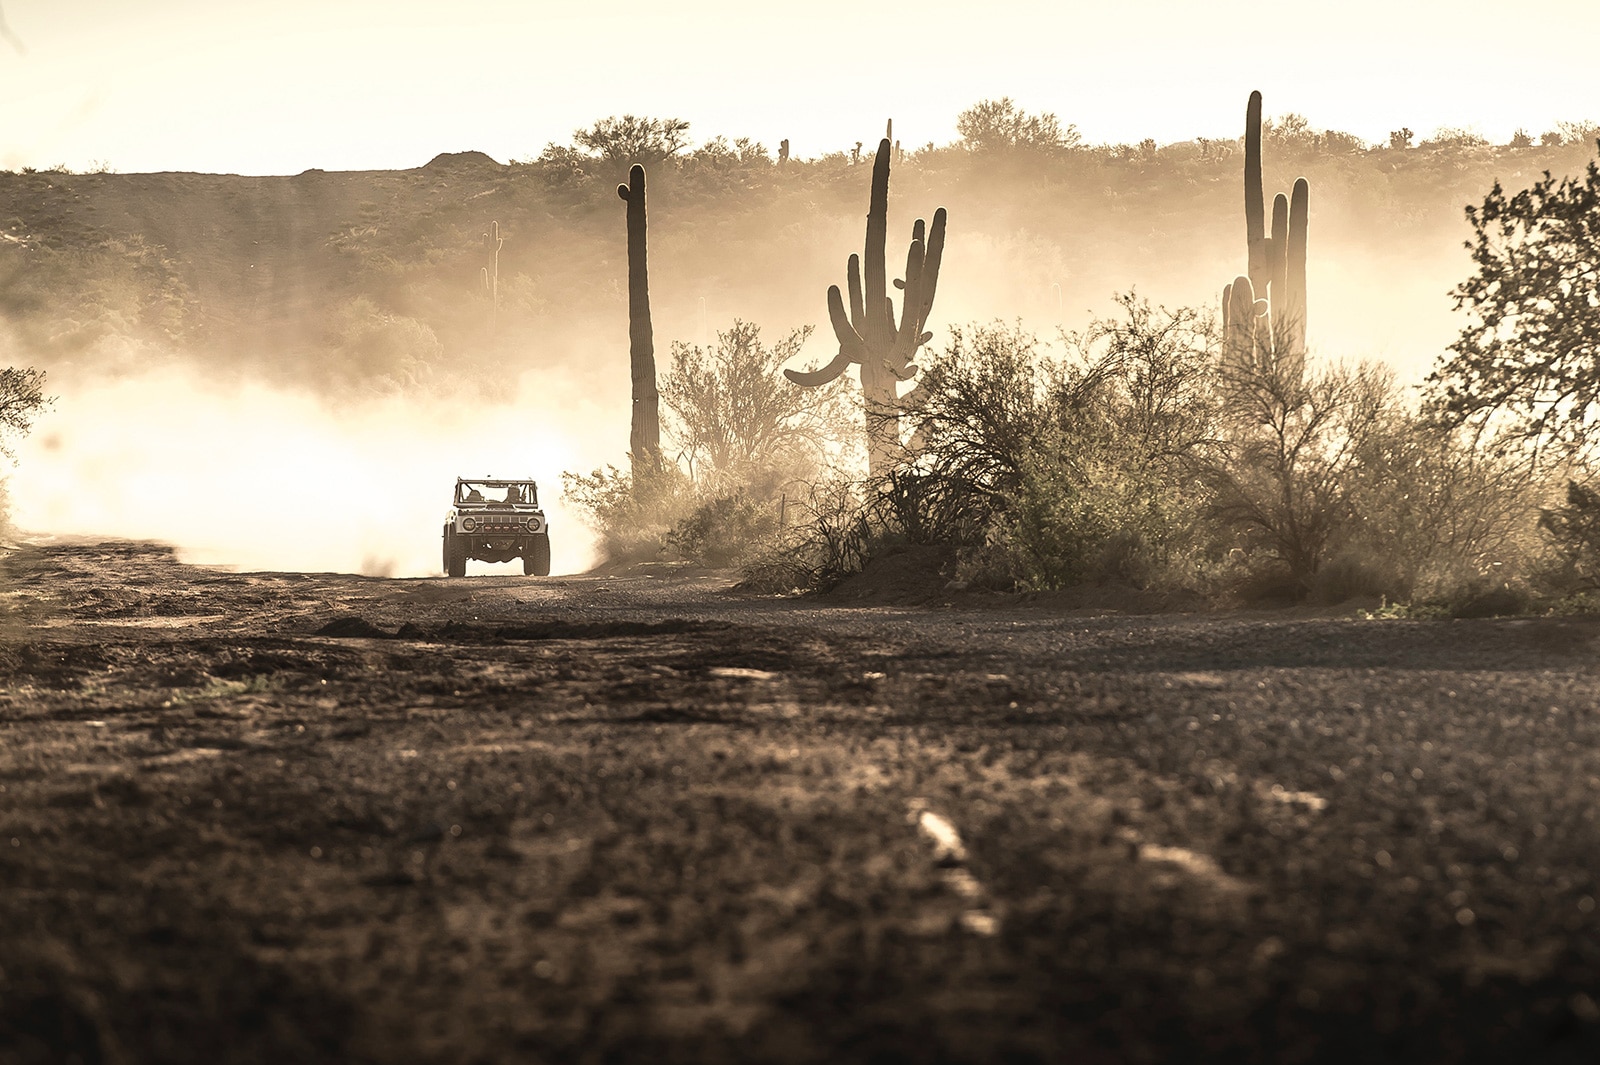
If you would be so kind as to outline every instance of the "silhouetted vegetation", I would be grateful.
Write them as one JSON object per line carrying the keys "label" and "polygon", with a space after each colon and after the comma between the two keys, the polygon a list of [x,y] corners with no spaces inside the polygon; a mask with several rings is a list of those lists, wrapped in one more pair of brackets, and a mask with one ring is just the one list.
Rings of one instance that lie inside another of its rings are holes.
{"label": "silhouetted vegetation", "polygon": [[1508,196],[1498,181],[1480,206],[1466,208],[1474,233],[1469,247],[1476,272],[1454,291],[1456,306],[1468,315],[1468,323],[1428,382],[1440,410],[1454,422],[1488,418],[1531,447],[1550,446],[1585,451],[1594,443],[1595,414],[1600,400],[1600,167],[1591,161],[1583,179],[1557,179],[1548,172],[1529,188]]}
{"label": "silhouetted vegetation", "polygon": [[[1048,343],[1020,322],[940,330],[919,358],[920,384],[904,406],[901,469],[865,478],[862,419],[841,427],[842,391],[820,396],[817,409],[786,408],[776,372],[827,308],[817,295],[856,231],[869,170],[850,146],[778,162],[752,137],[693,144],[683,119],[605,118],[530,160],[502,165],[475,153],[446,156],[412,172],[259,178],[47,173],[0,176],[0,308],[15,346],[75,372],[148,364],[151,352],[193,352],[240,372],[341,389],[495,388],[507,373],[536,370],[620,410],[619,359],[628,289],[612,190],[630,162],[651,162],[653,328],[672,339],[687,336],[698,313],[744,318],[714,346],[675,343],[663,390],[662,470],[640,477],[608,468],[568,482],[616,557],[680,557],[763,566],[776,584],[821,585],[902,544],[932,549],[948,579],[989,587],[1043,588],[1096,580],[1215,593],[1330,599],[1351,594],[1457,604],[1496,588],[1559,595],[1587,565],[1581,508],[1565,487],[1593,483],[1575,436],[1586,427],[1597,372],[1587,359],[1595,179],[1579,177],[1595,128],[1579,121],[1495,147],[1468,130],[1397,131],[1379,148],[1292,114],[1260,119],[1268,166],[1291,166],[1318,187],[1318,250],[1355,238],[1402,251],[1392,276],[1433,248],[1446,260],[1462,204],[1548,169],[1526,194],[1493,193],[1472,215],[1476,276],[1457,292],[1471,323],[1438,371],[1427,411],[1379,368],[1325,358],[1296,336],[1302,367],[1256,345],[1248,359],[1230,355],[1213,306],[1167,311],[1126,295],[1118,314]],[[1055,321],[1138,280],[1141,294],[1186,285],[1181,305],[1205,298],[1194,259],[1232,247],[1243,140],[1087,145],[1071,123],[1000,98],[964,110],[957,142],[892,152],[897,193],[950,206],[963,241],[940,300]],[[1324,295],[1315,325],[1344,324],[1354,312]],[[495,273],[486,288],[483,233],[498,220]],[[764,453],[750,425],[780,426],[778,451]],[[857,337],[867,325],[840,294],[839,309]],[[735,392],[771,405],[732,413]],[[1296,205],[1288,198],[1281,235],[1287,249]],[[785,339],[763,347],[754,320]],[[1537,465],[1522,445],[1537,439],[1546,452]],[[1281,237],[1263,218],[1260,248]],[[912,385],[891,384],[898,405]]]}

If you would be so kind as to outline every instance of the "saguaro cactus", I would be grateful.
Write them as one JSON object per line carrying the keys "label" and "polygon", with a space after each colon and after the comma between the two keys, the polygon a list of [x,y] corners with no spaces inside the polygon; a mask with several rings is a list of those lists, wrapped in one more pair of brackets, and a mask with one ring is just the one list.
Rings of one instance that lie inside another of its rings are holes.
{"label": "saguaro cactus", "polygon": [[628,183],[618,185],[618,196],[627,203],[627,226],[630,358],[632,386],[632,413],[630,439],[631,464],[636,476],[646,467],[653,471],[659,468],[660,438],[659,406],[649,301],[646,244],[646,180],[644,168],[636,163],[630,170]]}
{"label": "saguaro cactus", "polygon": [[490,334],[494,334],[497,328],[498,298],[498,265],[500,253],[505,241],[501,233],[498,221],[492,221],[488,232],[483,235],[482,241],[489,260],[488,265],[481,268],[481,279],[485,294],[490,300]]}
{"label": "saguaro cactus", "polygon": [[863,256],[850,255],[847,267],[849,310],[837,285],[830,286],[827,297],[830,319],[841,349],[827,366],[812,372],[784,371],[792,382],[813,388],[834,380],[852,363],[859,364],[869,440],[869,465],[874,474],[888,470],[896,460],[900,442],[900,415],[909,397],[899,395],[898,384],[912,379],[918,371],[911,358],[933,335],[923,330],[934,299],[945,239],[946,209],[936,209],[930,227],[920,218],[914,224],[903,279],[894,281],[904,292],[898,323],[888,290],[885,253],[891,142],[887,137],[880,142],[874,165]]}
{"label": "saguaro cactus", "polygon": [[[1246,115],[1244,191],[1247,238],[1247,274],[1225,288],[1223,299],[1224,328],[1231,352],[1243,359],[1303,360],[1306,347],[1306,266],[1309,187],[1305,178],[1296,179],[1290,198],[1280,194],[1274,197],[1270,233],[1267,227],[1262,174],[1261,122],[1262,98],[1258,90],[1250,94]],[[1234,344],[1265,344],[1261,350],[1242,350]],[[1248,322],[1237,320],[1240,313],[1249,315]],[[1248,283],[1241,291],[1240,280]]]}

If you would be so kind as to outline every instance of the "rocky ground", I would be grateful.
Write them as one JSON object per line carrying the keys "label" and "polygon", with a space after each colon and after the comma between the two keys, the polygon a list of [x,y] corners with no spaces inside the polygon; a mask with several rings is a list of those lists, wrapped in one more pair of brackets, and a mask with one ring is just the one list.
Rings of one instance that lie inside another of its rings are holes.
{"label": "rocky ground", "polygon": [[1407,621],[1285,614],[1140,615],[976,598],[896,607],[738,596],[716,575],[389,580],[196,569],[147,544],[22,547],[6,560],[7,627],[0,634],[0,1062],[577,1062],[868,1061],[1276,1062],[1591,1061],[1600,1059],[1600,687],[1594,623],[1578,620]]}

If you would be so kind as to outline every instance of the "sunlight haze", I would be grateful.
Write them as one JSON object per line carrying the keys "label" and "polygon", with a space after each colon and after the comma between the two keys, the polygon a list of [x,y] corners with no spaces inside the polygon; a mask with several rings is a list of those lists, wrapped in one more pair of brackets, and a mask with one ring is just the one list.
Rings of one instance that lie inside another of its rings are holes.
{"label": "sunlight haze", "polygon": [[811,157],[873,139],[891,115],[906,146],[954,140],[956,114],[980,99],[1009,95],[1028,111],[1053,111],[1094,143],[1238,136],[1240,99],[1259,87],[1272,114],[1299,112],[1315,124],[1378,141],[1403,125],[1423,136],[1440,127],[1469,127],[1500,143],[1521,126],[1535,135],[1559,122],[1598,115],[1589,52],[1600,25],[1600,7],[1575,0],[1544,5],[1540,21],[1563,28],[1532,46],[1499,29],[1506,7],[1486,2],[1304,5],[1269,19],[1253,4],[1142,3],[1121,6],[945,3],[864,6],[831,0],[781,11],[728,2],[556,6],[492,0],[471,5],[355,0],[240,6],[185,0],[6,0],[5,17],[23,52],[0,41],[0,94],[7,116],[0,166],[262,174],[417,167],[439,152],[476,149],[502,160],[531,157],[597,118],[624,112],[686,118],[696,139],[750,136],[773,149],[786,136],[798,157]]}

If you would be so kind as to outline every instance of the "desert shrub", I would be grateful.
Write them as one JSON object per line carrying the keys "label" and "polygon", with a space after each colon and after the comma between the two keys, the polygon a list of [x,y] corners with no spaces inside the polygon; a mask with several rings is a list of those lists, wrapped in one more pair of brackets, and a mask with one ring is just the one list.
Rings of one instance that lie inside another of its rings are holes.
{"label": "desert shrub", "polygon": [[667,532],[664,540],[686,560],[702,565],[721,568],[739,564],[759,553],[778,528],[778,509],[767,501],[753,498],[741,489],[732,493],[704,500]]}
{"label": "desert shrub", "polygon": [[861,570],[886,534],[872,502],[872,486],[866,481],[835,475],[797,486],[797,491],[786,499],[776,534],[756,546],[743,560],[743,587],[754,591],[781,592],[799,589],[822,590]]}
{"label": "desert shrub", "polygon": [[600,553],[605,560],[615,562],[647,561],[662,557],[670,531],[692,513],[696,504],[692,483],[676,465],[666,464],[658,471],[642,463],[632,471],[623,471],[610,464],[587,475],[562,473],[563,497],[598,535]]}
{"label": "desert shrub", "polygon": [[709,349],[675,342],[671,348],[670,365],[659,386],[667,431],[697,486],[715,496],[742,490],[774,500],[786,482],[814,478],[853,430],[847,382],[842,379],[818,388],[799,388],[783,377],[782,367],[797,355],[812,329],[796,329],[770,347],[762,343],[759,325],[736,320]]}
{"label": "desert shrub", "polygon": [[1224,365],[1219,378],[1221,431],[1214,447],[1201,450],[1197,471],[1211,489],[1208,512],[1218,541],[1227,544],[1243,575],[1241,591],[1335,602],[1358,596],[1439,602],[1528,570],[1537,551],[1534,534],[1539,486],[1530,465],[1477,430],[1444,424],[1405,399],[1387,370],[1369,363],[1322,366],[1291,361],[1252,366]]}
{"label": "desert shrub", "polygon": [[1217,339],[1209,317],[1191,309],[1154,308],[1130,293],[1117,298],[1123,317],[1096,320],[1085,332],[1067,336],[1068,357],[1058,366],[1048,389],[1048,415],[1038,441],[1030,451],[1009,514],[1008,538],[1025,562],[1017,582],[1029,586],[1058,586],[1088,579],[1115,579],[1139,585],[1191,583],[1201,545],[1197,532],[1205,499],[1194,492],[1189,467],[1212,444],[1216,426]]}
{"label": "desert shrub", "polygon": [[1471,129],[1452,127],[1441,127],[1430,137],[1421,142],[1420,147],[1427,149],[1437,149],[1444,148],[1451,149],[1474,148],[1486,146],[1488,142],[1485,137]]}
{"label": "desert shrub", "polygon": [[1195,311],[1154,308],[1131,293],[1118,298],[1123,317],[1096,321],[1086,331],[1064,337],[1065,355],[1055,356],[1018,328],[993,326],[954,331],[945,352],[929,366],[916,392],[915,437],[922,445],[909,475],[919,478],[915,499],[939,502],[942,514],[895,514],[899,532],[913,542],[931,542],[921,530],[944,530],[943,540],[964,549],[967,573],[985,583],[1029,587],[1056,587],[1085,580],[1118,579],[1142,584],[1172,576],[1174,560],[1187,552],[1199,511],[1184,485],[1190,455],[1208,440],[1213,420],[1210,376],[1217,344],[1208,319]]}
{"label": "desert shrub", "polygon": [[777,516],[787,496],[804,493],[803,486],[822,477],[826,468],[842,454],[848,455],[860,428],[848,412],[848,385],[843,381],[821,388],[798,388],[781,375],[782,366],[796,355],[811,329],[798,329],[768,348],[755,324],[736,321],[710,350],[674,342],[669,366],[659,385],[666,432],[674,459],[657,472],[646,469],[629,474],[610,466],[587,475],[563,474],[565,493],[599,535],[601,553],[609,561],[635,561],[670,556],[714,566],[734,565],[759,552],[777,531]]}
{"label": "desert shrub", "polygon": [[1587,146],[1596,142],[1600,137],[1600,123],[1592,120],[1577,120],[1556,123],[1557,143],[1575,144]]}
{"label": "desert shrub", "polygon": [[1561,592],[1568,595],[1600,591],[1600,488],[1571,479],[1567,484],[1563,503],[1542,510],[1539,525],[1549,538],[1555,553],[1554,565],[1546,574],[1548,582]]}
{"label": "desert shrub", "polygon": [[1518,455],[1475,433],[1443,427],[1408,405],[1390,410],[1384,422],[1364,441],[1355,466],[1351,494],[1356,521],[1344,539],[1344,550],[1358,555],[1383,576],[1377,587],[1362,588],[1362,593],[1409,597],[1414,601],[1445,604],[1478,597],[1482,589],[1524,580],[1537,564],[1541,549],[1537,534],[1538,506],[1545,489],[1535,470]]}
{"label": "desert shrub", "polygon": [[1210,489],[1209,517],[1233,542],[1257,584],[1300,595],[1310,592],[1321,565],[1339,552],[1342,536],[1355,522],[1357,508],[1353,490],[1360,477],[1361,457],[1375,434],[1383,431],[1396,405],[1392,376],[1370,363],[1308,369],[1298,357],[1241,365],[1226,361],[1219,374],[1221,435],[1214,446],[1198,457],[1197,471]]}

